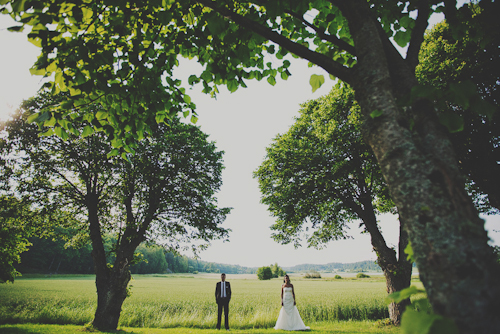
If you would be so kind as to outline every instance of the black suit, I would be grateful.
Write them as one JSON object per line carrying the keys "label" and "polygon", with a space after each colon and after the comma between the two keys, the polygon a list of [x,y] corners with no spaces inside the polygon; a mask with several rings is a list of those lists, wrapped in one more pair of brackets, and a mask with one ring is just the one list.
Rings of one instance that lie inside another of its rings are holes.
{"label": "black suit", "polygon": [[224,308],[225,324],[225,329],[229,329],[228,319],[229,307],[229,302],[231,298],[231,290],[230,283],[226,281],[225,280],[226,296],[224,297],[221,296],[222,292],[221,285],[221,281],[216,284],[215,296],[216,302],[218,305],[218,312],[217,329],[220,329],[221,325],[221,319],[222,311]]}

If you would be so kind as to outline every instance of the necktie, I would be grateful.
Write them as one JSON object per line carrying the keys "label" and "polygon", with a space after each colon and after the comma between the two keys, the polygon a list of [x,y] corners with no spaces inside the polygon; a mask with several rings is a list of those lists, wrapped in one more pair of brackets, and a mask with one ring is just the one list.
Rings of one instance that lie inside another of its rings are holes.
{"label": "necktie", "polygon": [[221,282],[222,288],[222,296],[223,298],[226,297],[226,290],[225,283],[223,282]]}

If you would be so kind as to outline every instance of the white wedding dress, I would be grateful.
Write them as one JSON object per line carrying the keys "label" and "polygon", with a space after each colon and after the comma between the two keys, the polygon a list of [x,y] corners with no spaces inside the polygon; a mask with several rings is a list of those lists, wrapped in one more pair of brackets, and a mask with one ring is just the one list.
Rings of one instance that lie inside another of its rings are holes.
{"label": "white wedding dress", "polygon": [[292,292],[292,287],[283,287],[283,305],[281,309],[274,329],[291,330],[308,330],[311,328],[305,325],[301,318],[297,308],[294,304],[294,300]]}

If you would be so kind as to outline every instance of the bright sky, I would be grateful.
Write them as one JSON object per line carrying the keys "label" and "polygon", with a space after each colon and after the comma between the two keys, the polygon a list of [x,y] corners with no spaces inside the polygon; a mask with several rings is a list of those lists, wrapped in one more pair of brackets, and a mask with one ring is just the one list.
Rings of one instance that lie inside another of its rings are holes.
{"label": "bright sky", "polygon": [[[216,101],[201,93],[201,87],[196,86],[188,93],[196,104],[199,117],[198,124],[204,132],[210,135],[209,139],[216,142],[219,149],[225,151],[224,159],[223,186],[218,196],[220,205],[234,208],[223,225],[231,229],[230,242],[213,242],[211,247],[201,254],[201,259],[206,261],[254,267],[277,263],[281,266],[291,266],[304,263],[323,264],[333,262],[349,263],[366,260],[375,260],[376,256],[372,249],[368,233],[361,235],[358,222],[351,224],[350,234],[354,239],[332,242],[322,250],[309,249],[304,246],[296,250],[290,245],[279,245],[270,238],[271,232],[269,228],[274,222],[265,205],[260,204],[260,194],[257,180],[252,178],[252,174],[265,158],[265,149],[278,134],[286,132],[298,114],[300,104],[328,93],[333,84],[326,73],[318,68],[308,68],[307,61],[293,59],[291,68],[292,76],[286,81],[279,80],[275,87],[271,86],[265,81],[247,81],[248,89],[241,88],[231,94],[223,88]],[[41,85],[40,77],[30,76],[29,69],[38,56],[39,49],[28,42],[24,34],[8,32],[6,28],[12,25],[13,21],[7,15],[0,15],[0,44],[2,48],[0,55],[0,119],[5,119],[9,113],[16,109],[22,100],[34,95]],[[387,215],[379,217],[382,232],[389,245],[397,246],[399,228],[396,217]],[[500,217],[496,216],[487,218],[486,226],[496,245],[500,244]],[[325,74],[326,83],[313,94],[309,83],[309,77],[313,74]]]}

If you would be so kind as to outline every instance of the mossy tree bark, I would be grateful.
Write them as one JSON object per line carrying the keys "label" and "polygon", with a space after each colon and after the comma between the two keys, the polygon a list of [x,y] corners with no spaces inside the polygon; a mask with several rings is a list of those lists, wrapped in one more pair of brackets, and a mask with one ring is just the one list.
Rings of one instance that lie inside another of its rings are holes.
{"label": "mossy tree bark", "polygon": [[[375,19],[370,14],[367,4],[360,1],[352,1],[339,6],[348,20],[355,44],[358,60],[355,70],[355,76],[351,82],[365,117],[363,131],[378,160],[402,219],[406,222],[405,227],[412,245],[422,281],[435,312],[453,319],[462,333],[492,333],[500,327],[500,319],[496,310],[500,309],[500,288],[498,284],[500,268],[490,247],[484,225],[467,194],[464,189],[464,180],[458,169],[452,146],[440,125],[429,102],[421,98],[405,110],[397,105],[397,100],[410,93],[411,88],[416,85],[412,64],[400,56],[384,35]],[[373,118],[369,115],[376,110],[383,111],[381,116]]]}

